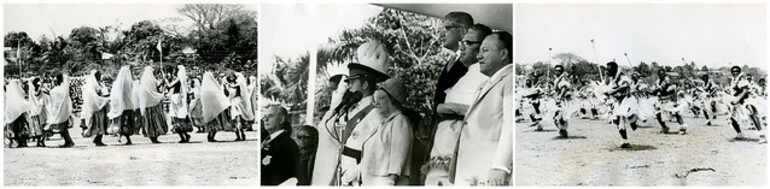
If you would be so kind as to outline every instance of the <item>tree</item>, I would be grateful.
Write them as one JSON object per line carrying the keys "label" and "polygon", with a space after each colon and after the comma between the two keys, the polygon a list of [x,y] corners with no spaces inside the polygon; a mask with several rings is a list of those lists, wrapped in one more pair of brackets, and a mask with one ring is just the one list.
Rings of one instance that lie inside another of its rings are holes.
{"label": "tree", "polygon": [[260,86],[262,95],[268,98],[274,99],[278,99],[288,105],[290,109],[304,109],[306,105],[308,78],[309,53],[306,53],[296,59],[284,59],[280,57],[275,57],[275,62],[276,68],[273,74],[262,75]]}
{"label": "tree", "polygon": [[235,17],[239,17],[252,19],[256,19],[256,13],[248,10],[243,5],[235,4],[187,4],[177,10],[178,13],[194,21],[199,31],[205,31],[214,30],[218,24],[229,18]]}
{"label": "tree", "polygon": [[581,61],[586,61],[583,58],[573,53],[559,53],[553,56],[554,58],[555,59],[559,61],[559,64],[564,65],[577,63]]}
{"label": "tree", "polygon": [[[258,37],[256,17],[256,12],[248,10],[242,5],[216,4],[190,4],[178,9],[178,12],[196,23],[196,29],[191,32],[188,37],[191,40],[188,42],[194,46],[200,56],[200,60],[209,63],[219,63],[227,58],[234,61],[230,63],[247,62],[251,60],[256,61],[258,53],[257,42]],[[242,64],[231,64],[224,66],[244,71],[247,67]],[[250,68],[257,63],[247,66]]]}

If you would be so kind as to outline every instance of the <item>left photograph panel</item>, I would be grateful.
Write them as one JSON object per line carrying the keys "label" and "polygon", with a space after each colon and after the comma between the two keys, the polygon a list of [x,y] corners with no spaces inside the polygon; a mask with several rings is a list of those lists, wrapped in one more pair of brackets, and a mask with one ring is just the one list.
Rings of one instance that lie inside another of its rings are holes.
{"label": "left photograph panel", "polygon": [[254,186],[259,183],[257,167],[258,129],[257,109],[258,21],[259,4],[4,4],[4,122],[4,186],[76,186],[211,185]]}

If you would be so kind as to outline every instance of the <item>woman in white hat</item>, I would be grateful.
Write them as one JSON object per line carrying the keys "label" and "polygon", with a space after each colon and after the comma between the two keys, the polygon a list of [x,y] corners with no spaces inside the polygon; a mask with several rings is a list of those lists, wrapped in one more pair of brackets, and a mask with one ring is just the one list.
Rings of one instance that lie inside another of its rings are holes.
{"label": "woman in white hat", "polygon": [[24,92],[21,86],[21,82],[17,79],[12,79],[6,87],[5,100],[5,118],[6,130],[12,131],[13,139],[16,139],[17,147],[27,147],[28,127],[29,122],[28,115],[28,111],[31,107],[28,101],[24,99]]}
{"label": "woman in white hat", "polygon": [[380,125],[369,135],[365,137],[362,150],[362,159],[360,165],[362,185],[377,186],[382,186],[407,185],[409,181],[412,141],[413,136],[411,123],[407,116],[402,112],[406,99],[407,94],[400,79],[395,78],[391,78],[382,83],[378,84],[379,88],[374,93],[373,104],[378,114],[383,118],[380,122]]}
{"label": "woman in white hat", "polygon": [[176,79],[168,84],[166,87],[171,93],[170,97],[171,101],[170,109],[169,113],[172,118],[173,129],[180,137],[179,143],[188,143],[191,136],[187,133],[192,131],[192,127],[188,120],[188,110],[187,95],[188,91],[187,84],[187,73],[185,67],[182,65],[178,65],[177,70]]}
{"label": "woman in white hat", "polygon": [[161,101],[163,100],[164,96],[158,90],[158,86],[160,86],[160,82],[156,79],[153,73],[153,68],[150,66],[146,66],[140,80],[139,94],[140,112],[142,113],[143,123],[143,130],[142,132],[144,136],[150,138],[152,143],[161,143],[156,139],[160,136],[165,134],[168,130],[168,125]]}
{"label": "woman in white hat", "polygon": [[110,94],[110,110],[107,114],[108,118],[113,121],[113,125],[117,126],[120,137],[125,136],[127,139],[126,145],[131,145],[132,143],[130,136],[134,134],[135,130],[134,110],[135,104],[133,97],[133,79],[128,65],[122,66],[114,82],[113,82]]}
{"label": "woman in white hat", "polygon": [[208,71],[204,73],[203,78],[201,92],[201,105],[203,117],[202,123],[206,125],[206,129],[209,133],[207,138],[209,142],[218,142],[215,140],[216,132],[230,130],[234,128],[230,121],[230,111],[227,111],[230,105],[230,101],[223,92],[224,88],[214,77],[212,72]]}
{"label": "woman in white hat", "polygon": [[85,78],[85,83],[82,87],[82,94],[83,102],[81,114],[82,117],[85,121],[85,125],[88,129],[84,132],[84,137],[95,136],[93,142],[97,146],[107,146],[102,141],[102,137],[106,133],[109,122],[107,115],[109,108],[108,104],[110,100],[109,97],[105,97],[101,92],[103,91],[103,87],[99,81],[101,78],[101,73],[96,70],[92,70],[89,75]]}
{"label": "woman in white hat", "polygon": [[29,113],[31,119],[30,126],[30,136],[36,138],[37,142],[37,147],[45,147],[45,134],[43,128],[46,122],[47,118],[45,110],[45,104],[48,98],[48,96],[45,91],[42,84],[42,79],[38,77],[34,77],[28,84],[28,100],[31,106]]}
{"label": "woman in white hat", "polygon": [[191,118],[193,124],[197,128],[197,132],[200,133],[205,132],[205,127],[202,122],[203,112],[201,104],[201,81],[197,78],[192,79],[191,95],[192,94],[191,102],[189,104],[189,114]]}

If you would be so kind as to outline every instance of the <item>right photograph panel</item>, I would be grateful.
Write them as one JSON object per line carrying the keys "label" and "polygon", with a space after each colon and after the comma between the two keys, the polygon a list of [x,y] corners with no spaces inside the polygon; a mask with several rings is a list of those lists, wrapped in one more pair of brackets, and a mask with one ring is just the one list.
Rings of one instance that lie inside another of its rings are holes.
{"label": "right photograph panel", "polygon": [[766,185],[766,129],[767,23],[766,4],[517,4],[515,12],[515,72],[516,78],[515,183],[520,186],[685,186],[753,186]]}

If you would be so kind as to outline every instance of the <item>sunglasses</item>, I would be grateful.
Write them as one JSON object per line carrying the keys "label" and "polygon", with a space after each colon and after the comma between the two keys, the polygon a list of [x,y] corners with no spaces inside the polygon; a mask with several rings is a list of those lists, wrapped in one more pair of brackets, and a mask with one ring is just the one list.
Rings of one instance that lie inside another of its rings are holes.
{"label": "sunglasses", "polygon": [[463,40],[462,40],[460,44],[466,46],[471,46],[476,44],[480,44],[482,42],[477,41]]}
{"label": "sunglasses", "polygon": [[312,137],[309,135],[299,135],[298,134],[297,139],[309,139]]}
{"label": "sunglasses", "polygon": [[444,26],[444,29],[447,30],[453,29],[456,28],[460,28],[460,26],[454,25],[447,25],[449,26]]}

